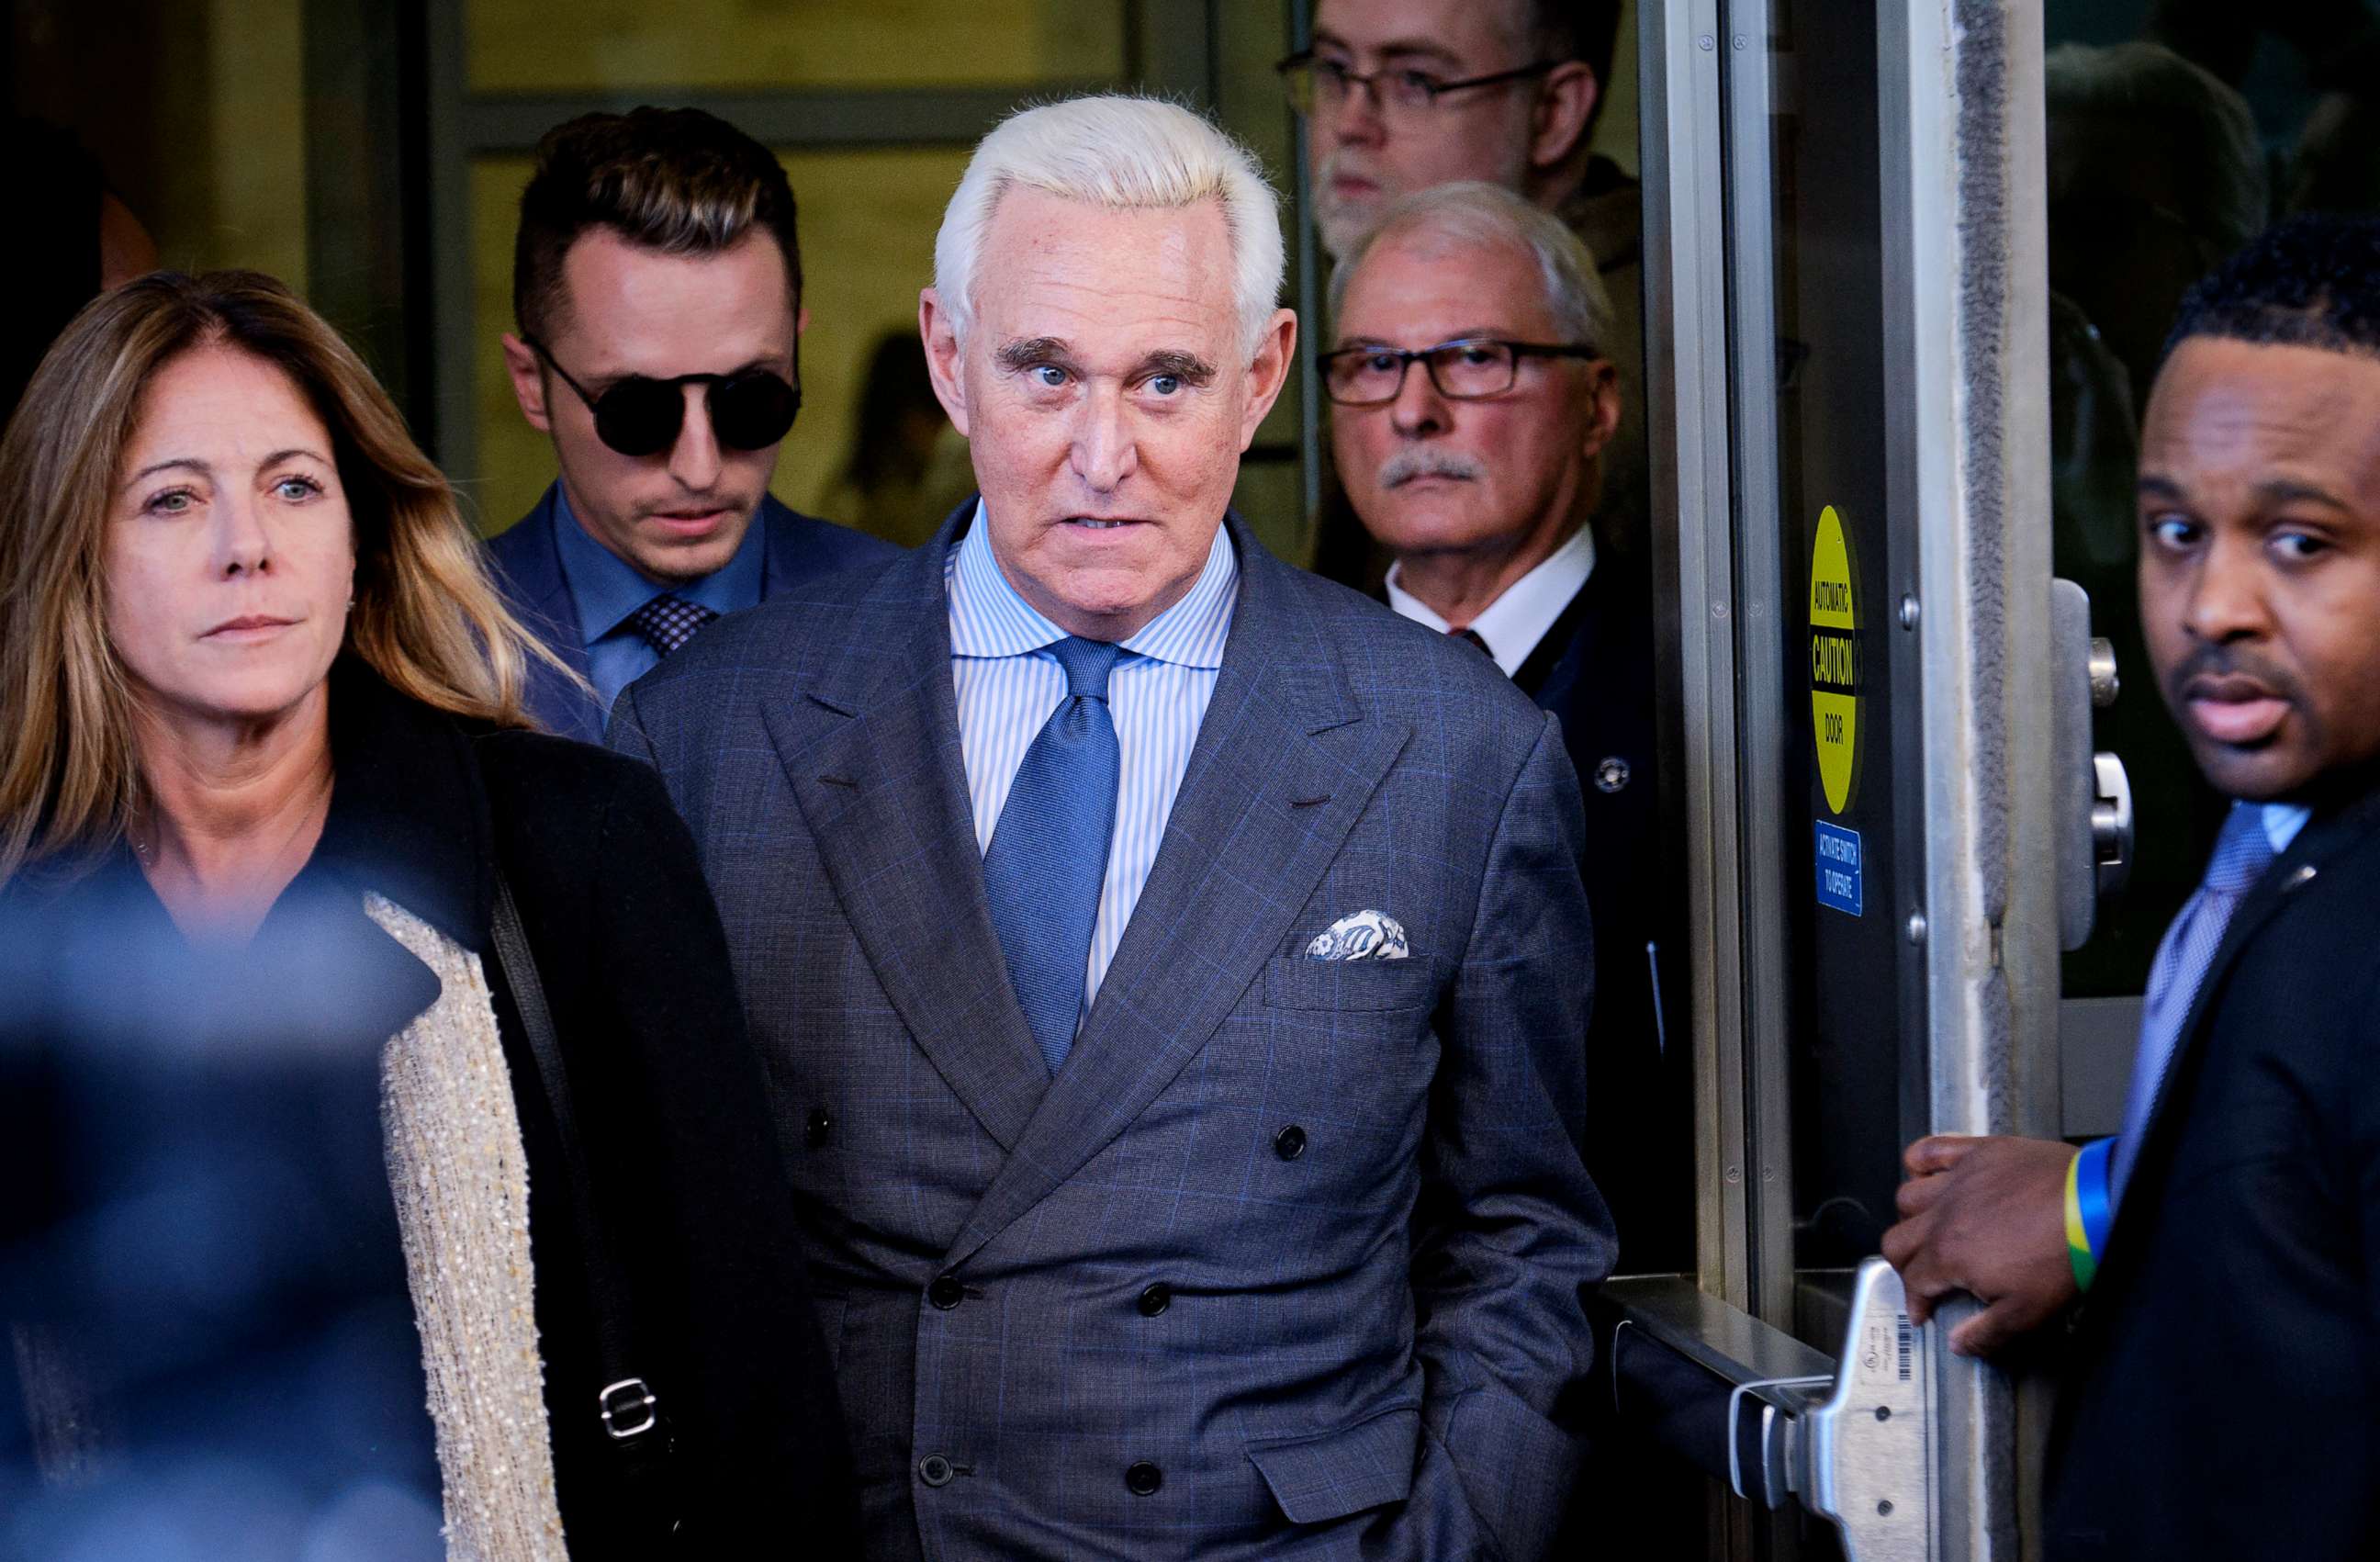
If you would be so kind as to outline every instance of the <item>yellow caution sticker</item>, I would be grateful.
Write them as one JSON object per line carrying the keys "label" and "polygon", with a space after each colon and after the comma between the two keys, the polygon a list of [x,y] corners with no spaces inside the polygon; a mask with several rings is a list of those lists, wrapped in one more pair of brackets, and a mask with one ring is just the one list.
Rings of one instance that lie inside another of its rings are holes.
{"label": "yellow caution sticker", "polygon": [[1810,576],[1811,679],[1814,730],[1820,779],[1828,808],[1839,817],[1849,809],[1855,794],[1859,755],[1862,662],[1857,590],[1842,521],[1837,510],[1829,505],[1822,513],[1814,546]]}

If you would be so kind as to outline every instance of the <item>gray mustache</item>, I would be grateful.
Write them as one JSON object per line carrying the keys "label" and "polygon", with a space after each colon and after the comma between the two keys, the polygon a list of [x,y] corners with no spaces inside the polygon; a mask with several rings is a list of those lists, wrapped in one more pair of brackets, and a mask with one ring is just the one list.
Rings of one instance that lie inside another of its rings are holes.
{"label": "gray mustache", "polygon": [[1377,480],[1382,488],[1392,488],[1421,476],[1442,476],[1462,480],[1476,480],[1484,475],[1484,467],[1475,459],[1451,452],[1417,447],[1400,452],[1382,464],[1378,470]]}

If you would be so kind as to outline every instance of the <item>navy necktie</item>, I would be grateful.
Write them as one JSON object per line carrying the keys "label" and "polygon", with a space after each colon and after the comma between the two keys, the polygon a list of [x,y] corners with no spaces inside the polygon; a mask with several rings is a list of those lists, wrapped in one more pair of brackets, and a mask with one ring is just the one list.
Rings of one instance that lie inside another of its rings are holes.
{"label": "navy necktie", "polygon": [[1106,869],[1117,803],[1120,749],[1107,698],[1108,678],[1121,653],[1115,644],[1069,638],[1046,648],[1066,670],[1068,691],[1026,753],[1001,812],[984,864],[990,910],[1014,991],[1033,1036],[1054,1075],[1068,1054],[1081,1016],[1090,946]]}
{"label": "navy necktie", "polygon": [[2232,917],[2243,898],[2275,860],[2260,804],[2235,803],[2220,833],[2202,884],[2170,925],[2153,962],[2120,1137],[2112,1152],[2108,1169],[2110,1202],[2119,1202],[2146,1131],[2152,1108],[2180,1037],[2181,1029]]}
{"label": "navy necktie", "polygon": [[664,658],[684,645],[694,634],[719,616],[716,611],[670,593],[663,593],[651,599],[629,616],[627,622],[650,643],[658,654]]}

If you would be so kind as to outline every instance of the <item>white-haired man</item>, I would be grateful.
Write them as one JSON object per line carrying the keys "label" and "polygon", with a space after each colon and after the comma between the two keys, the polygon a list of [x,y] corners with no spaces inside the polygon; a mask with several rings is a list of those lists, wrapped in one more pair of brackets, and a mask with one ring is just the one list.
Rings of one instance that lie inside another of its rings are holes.
{"label": "white-haired man", "polygon": [[[1645,579],[1650,498],[1643,383],[1641,197],[1638,183],[1591,146],[1615,56],[1621,0],[1317,0],[1311,47],[1279,67],[1292,104],[1301,115],[1318,238],[1342,266],[1394,201],[1442,184],[1477,180],[1496,184],[1556,214],[1580,236],[1596,260],[1613,314],[1601,344],[1617,369],[1624,415],[1603,458],[1608,489],[1597,526],[1613,548],[1606,565]],[[1324,509],[1317,565],[1338,579],[1372,580],[1342,506]]]}
{"label": "white-haired man", "polygon": [[1227,508],[1239,458],[1293,361],[1274,198],[1250,156],[1194,113],[1150,100],[1097,96],[1021,113],[982,142],[947,212],[920,323],[941,397],[969,442],[982,492],[922,550],[716,627],[623,696],[612,740],[658,764],[698,836],[772,1082],[859,1468],[871,1556],[934,1558],[1538,1557],[1574,1476],[1591,1347],[1582,1300],[1611,1263],[1609,1222],[1581,1161],[1588,931],[1577,785],[1552,724],[1476,653],[1270,558]]}
{"label": "white-haired man", "polygon": [[1483,650],[1523,692],[1560,720],[1597,848],[1586,870],[1599,979],[1589,1054],[1589,1166],[1612,1212],[1632,1272],[1691,1266],[1691,1121],[1684,1050],[1664,1046],[1667,1016],[1683,970],[1682,940],[1668,934],[1659,814],[1650,604],[1599,561],[1590,525],[1621,404],[1608,352],[1612,312],[1586,249],[1558,218],[1499,187],[1475,182],[1437,186],[1394,202],[1342,262],[1332,280],[1333,346],[1321,359],[1336,467],[1366,531],[1393,556],[1384,593],[1398,614]]}

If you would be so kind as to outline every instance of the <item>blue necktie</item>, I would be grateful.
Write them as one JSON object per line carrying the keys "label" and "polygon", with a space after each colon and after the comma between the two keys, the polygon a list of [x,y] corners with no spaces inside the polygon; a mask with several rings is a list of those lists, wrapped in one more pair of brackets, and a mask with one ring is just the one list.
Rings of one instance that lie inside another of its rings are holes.
{"label": "blue necktie", "polygon": [[1115,644],[1069,638],[1044,648],[1056,656],[1067,674],[1068,692],[1026,752],[1003,807],[983,865],[991,918],[1024,1017],[1053,1075],[1071,1049],[1081,1014],[1090,947],[1114,824],[1121,750],[1107,700],[1107,681],[1121,652]]}
{"label": "blue necktie", "polygon": [[2139,1044],[2128,1092],[2122,1129],[2108,1165],[2110,1203],[2119,1202],[2147,1127],[2149,1116],[2195,997],[2238,906],[2275,859],[2260,804],[2235,802],[2219,835],[2202,885],[2168,928],[2151,969]]}

